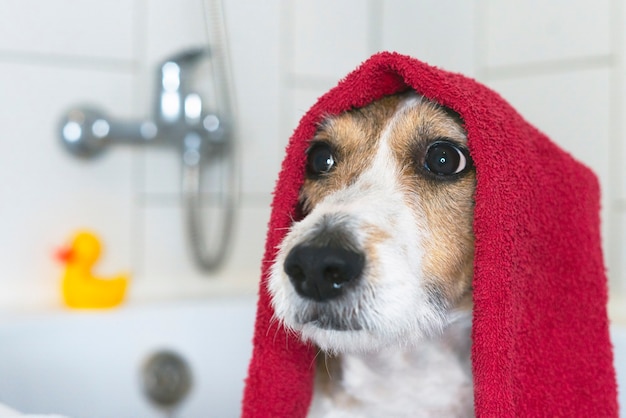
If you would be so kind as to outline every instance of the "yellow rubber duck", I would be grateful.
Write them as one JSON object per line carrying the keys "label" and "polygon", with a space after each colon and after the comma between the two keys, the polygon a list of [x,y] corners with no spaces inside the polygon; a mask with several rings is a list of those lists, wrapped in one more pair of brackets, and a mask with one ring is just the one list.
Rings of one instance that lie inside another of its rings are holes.
{"label": "yellow rubber duck", "polygon": [[99,309],[115,307],[123,301],[126,291],[129,279],[128,275],[120,275],[110,278],[97,278],[92,273],[92,268],[100,256],[102,247],[98,238],[95,234],[89,231],[79,231],[74,237],[70,246],[60,249],[57,256],[66,266],[62,281],[62,293],[64,302],[68,307],[84,309]]}

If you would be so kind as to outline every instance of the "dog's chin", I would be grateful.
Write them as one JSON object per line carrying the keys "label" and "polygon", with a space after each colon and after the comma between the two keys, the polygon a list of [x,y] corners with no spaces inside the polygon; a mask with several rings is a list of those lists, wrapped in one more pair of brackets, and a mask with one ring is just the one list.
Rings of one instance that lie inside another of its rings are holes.
{"label": "dog's chin", "polygon": [[363,330],[355,331],[347,331],[327,329],[322,329],[310,324],[303,326],[300,334],[305,341],[310,341],[325,352],[333,354],[341,354],[362,353],[379,350],[386,346],[380,339]]}
{"label": "dog's chin", "polygon": [[283,321],[283,325],[297,333],[303,341],[312,343],[327,353],[336,354],[350,354],[369,353],[392,347],[406,348],[418,344],[428,338],[440,334],[449,321],[448,316],[439,312],[420,319],[407,314],[404,320],[390,321],[365,312],[358,316],[333,315],[326,311],[322,310],[306,317],[300,316],[293,317],[287,321]]}
{"label": "dog's chin", "polygon": [[324,328],[320,328],[316,323],[310,323],[299,326],[297,330],[302,339],[307,342],[311,342],[325,352],[332,354],[362,354],[380,351],[387,348],[394,347],[399,347],[406,348],[418,344],[425,339],[438,332],[434,330],[416,332],[408,330],[387,330],[384,332],[372,331],[364,329],[356,330],[343,330]]}
{"label": "dog's chin", "polygon": [[302,339],[314,344],[325,352],[332,354],[352,354],[374,352],[401,343],[398,341],[394,342],[387,337],[381,337],[369,331],[363,330],[346,330],[324,329],[318,327],[312,324],[304,324],[300,330],[300,334]]}

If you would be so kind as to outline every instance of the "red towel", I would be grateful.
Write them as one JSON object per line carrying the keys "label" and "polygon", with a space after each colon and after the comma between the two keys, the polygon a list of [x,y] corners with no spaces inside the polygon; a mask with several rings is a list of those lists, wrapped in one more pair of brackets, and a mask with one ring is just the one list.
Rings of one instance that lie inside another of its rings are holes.
{"label": "red towel", "polygon": [[263,265],[253,350],[243,401],[243,417],[292,418],[306,416],[312,395],[315,349],[304,344],[274,321],[266,281],[279,244],[297,213],[297,196],[304,179],[307,142],[314,136],[316,125],[324,115],[333,115],[371,102],[383,96],[410,89],[458,112],[464,120],[477,177],[474,230],[476,240],[474,278],[474,307],[472,359],[475,389],[475,410],[478,417],[615,417],[618,413],[615,376],[606,309],[607,287],[600,242],[599,221],[599,185],[593,173],[562,150],[526,121],[496,93],[472,79],[429,66],[409,57],[392,53],[381,53],[373,56],[317,101],[302,119],[290,141],[275,191]]}

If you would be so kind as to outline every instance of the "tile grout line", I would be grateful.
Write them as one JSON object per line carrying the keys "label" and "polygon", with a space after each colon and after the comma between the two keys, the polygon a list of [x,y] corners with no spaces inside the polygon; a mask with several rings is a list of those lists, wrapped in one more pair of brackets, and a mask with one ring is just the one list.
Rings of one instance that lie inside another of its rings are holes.
{"label": "tile grout line", "polygon": [[295,47],[292,40],[295,38],[294,29],[294,6],[292,2],[288,0],[279,0],[280,14],[279,20],[281,41],[279,47],[280,86],[281,92],[278,120],[279,127],[279,131],[281,138],[275,145],[277,148],[277,155],[283,155],[284,151],[284,146],[288,140],[284,138],[289,136],[290,128],[296,128],[287,125],[290,121],[290,110],[293,106],[294,100],[294,91],[295,83],[293,83],[291,75],[294,72],[293,53]]}
{"label": "tile grout line", "polygon": [[[137,194],[134,198],[134,204],[143,208],[150,207],[158,209],[165,208],[174,208],[180,205],[180,194],[173,192],[161,192],[157,193],[151,192]],[[269,206],[271,202],[271,194],[262,192],[250,192],[243,195],[241,199],[241,206],[246,208],[260,206]],[[216,196],[219,197],[218,192],[203,192],[201,197],[203,205],[207,210],[215,206],[217,201]]]}
{"label": "tile grout line", "polygon": [[590,56],[556,60],[531,62],[501,66],[496,66],[489,68],[485,65],[484,71],[485,77],[491,81],[521,78],[569,72],[608,68],[615,65],[615,58],[614,54],[601,54],[603,55]]}
{"label": "tile grout line", "polygon": [[486,31],[487,23],[486,8],[484,4],[484,0],[475,0],[474,6],[475,14],[474,43],[474,61],[476,78],[484,82],[488,81],[488,77],[486,53]]}
{"label": "tile grout line", "polygon": [[[139,278],[144,276],[145,252],[144,244],[145,228],[145,207],[137,197],[145,187],[146,182],[145,175],[145,155],[142,149],[135,147],[133,154],[132,185],[134,197],[131,202],[133,215],[133,223],[131,226],[132,254],[131,254],[133,269]],[[135,113],[140,114],[140,109],[137,108],[142,104],[141,96],[143,91],[142,86],[139,80],[144,70],[143,65],[146,61],[145,51],[146,51],[147,22],[146,18],[148,10],[148,5],[146,0],[135,0],[133,9],[134,15],[134,27],[133,50],[134,59],[137,63],[134,73],[133,84],[133,93],[134,109]]]}
{"label": "tile grout line", "polygon": [[370,56],[371,55],[382,50],[383,44],[382,40],[384,31],[383,24],[384,19],[382,18],[384,11],[382,0],[369,0],[367,5],[368,19],[368,37],[367,42]]}
{"label": "tile grout line", "polygon": [[100,57],[58,54],[54,53],[26,52],[0,51],[0,62],[21,64],[37,66],[44,66],[75,69],[120,73],[134,73],[138,63],[133,59],[126,59],[107,57]]}
{"label": "tile grout line", "polygon": [[620,293],[626,292],[626,280],[619,254],[620,243],[624,238],[620,236],[623,220],[621,215],[626,209],[626,199],[621,199],[620,194],[626,184],[620,175],[620,157],[624,155],[624,147],[622,136],[624,129],[622,118],[624,108],[624,82],[623,78],[624,64],[624,32],[622,21],[624,14],[622,0],[612,0],[610,7],[611,12],[610,25],[610,51],[615,56],[610,77],[609,108],[610,132],[609,144],[611,148],[617,151],[608,155],[609,172],[608,185],[607,189],[612,191],[608,198],[610,203],[607,212],[608,236],[606,241],[609,248],[606,249],[609,272],[612,272],[610,279],[610,285]]}
{"label": "tile grout line", "polygon": [[325,90],[337,83],[337,77],[300,74],[291,72],[283,74],[283,81],[286,87],[291,89],[296,88],[324,89]]}

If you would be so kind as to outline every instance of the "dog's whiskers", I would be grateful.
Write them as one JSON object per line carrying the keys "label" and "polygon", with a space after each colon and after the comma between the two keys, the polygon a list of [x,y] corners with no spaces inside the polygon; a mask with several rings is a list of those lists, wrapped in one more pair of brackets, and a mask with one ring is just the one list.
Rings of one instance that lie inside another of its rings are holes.
{"label": "dog's whiskers", "polygon": [[321,349],[317,349],[316,353],[312,361],[309,365],[310,368],[312,368],[315,364],[316,363],[319,356],[319,355],[323,353]]}

